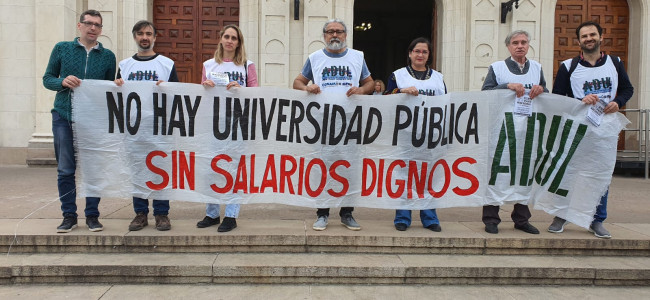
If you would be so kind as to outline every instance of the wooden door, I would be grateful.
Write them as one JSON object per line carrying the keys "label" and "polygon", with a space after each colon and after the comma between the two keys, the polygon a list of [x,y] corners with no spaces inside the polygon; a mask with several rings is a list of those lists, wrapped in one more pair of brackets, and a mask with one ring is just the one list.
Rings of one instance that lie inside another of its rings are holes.
{"label": "wooden door", "polygon": [[239,18],[239,0],[156,0],[153,6],[153,21],[158,31],[155,48],[156,52],[169,57],[174,60],[180,82],[200,83],[201,79],[202,63],[213,56],[219,41],[219,33],[223,25],[238,24]]}
{"label": "wooden door", "polygon": [[576,56],[580,54],[580,48],[578,40],[576,37],[575,30],[581,23],[589,20],[597,22],[603,27],[603,41],[600,49],[606,53],[620,56],[627,68],[629,13],[627,0],[558,0],[556,5],[555,18],[555,35],[553,79],[555,79],[557,72],[562,61]]}
{"label": "wooden door", "polygon": [[[623,61],[626,68],[628,63],[627,57],[628,49],[629,11],[626,0],[558,0],[556,6],[554,60],[553,81],[559,69],[560,64],[565,60],[579,55],[581,51],[575,31],[579,24],[589,20],[594,21],[599,23],[603,29],[603,40],[601,46],[601,50],[608,54],[612,54],[620,57]],[[620,132],[617,148],[620,150],[624,149],[625,141],[625,132]]]}

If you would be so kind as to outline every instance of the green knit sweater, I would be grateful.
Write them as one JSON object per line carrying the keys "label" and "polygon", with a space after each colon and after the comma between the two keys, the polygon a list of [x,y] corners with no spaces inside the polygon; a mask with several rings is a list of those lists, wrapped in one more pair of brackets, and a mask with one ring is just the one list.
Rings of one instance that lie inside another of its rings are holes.
{"label": "green knit sweater", "polygon": [[47,68],[43,77],[43,84],[46,88],[57,92],[54,103],[54,107],[52,111],[57,111],[65,120],[71,120],[71,90],[62,86],[63,79],[72,74],[80,79],[93,79],[114,80],[116,71],[116,59],[114,54],[109,50],[104,48],[100,42],[97,49],[93,49],[87,54],[85,47],[78,43],[78,37],[71,41],[66,41],[57,43],[52,51]]}

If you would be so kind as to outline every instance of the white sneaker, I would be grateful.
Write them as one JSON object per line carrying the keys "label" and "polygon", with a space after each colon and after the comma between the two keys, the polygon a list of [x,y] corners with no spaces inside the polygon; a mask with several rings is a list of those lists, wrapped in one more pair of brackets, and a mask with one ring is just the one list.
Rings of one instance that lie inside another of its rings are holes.
{"label": "white sneaker", "polygon": [[328,217],[326,216],[319,216],[315,223],[314,223],[312,228],[317,231],[321,231],[325,230],[328,224]]}

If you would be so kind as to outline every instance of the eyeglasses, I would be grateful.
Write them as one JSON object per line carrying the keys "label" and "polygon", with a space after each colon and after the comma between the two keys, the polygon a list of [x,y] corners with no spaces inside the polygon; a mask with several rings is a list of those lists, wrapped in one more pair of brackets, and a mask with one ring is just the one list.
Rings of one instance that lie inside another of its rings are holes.
{"label": "eyeglasses", "polygon": [[421,55],[419,54],[427,56],[429,53],[429,51],[413,50],[411,51],[417,55]]}
{"label": "eyeglasses", "polygon": [[80,22],[86,26],[90,27],[95,26],[95,27],[100,29],[104,26],[101,24],[88,21],[83,21],[85,22]]}
{"label": "eyeglasses", "polygon": [[343,30],[328,30],[323,32],[329,35],[334,35],[335,33],[340,35],[346,32]]}

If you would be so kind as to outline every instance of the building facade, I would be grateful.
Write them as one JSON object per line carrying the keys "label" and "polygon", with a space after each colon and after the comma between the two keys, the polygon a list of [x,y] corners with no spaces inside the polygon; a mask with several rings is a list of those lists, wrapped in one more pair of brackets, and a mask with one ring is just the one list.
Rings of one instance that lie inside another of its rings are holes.
{"label": "building facade", "polygon": [[[118,61],[136,52],[130,29],[140,19],[153,20],[160,32],[155,50],[175,60],[181,81],[198,83],[201,62],[213,55],[221,26],[231,23],[239,24],[244,34],[246,49],[250,59],[257,64],[260,86],[277,86],[290,88],[310,52],[324,47],[322,36],[322,23],[331,18],[340,18],[348,24],[348,46],[365,51],[373,77],[381,79],[392,70],[405,65],[406,54],[403,50],[414,31],[433,39],[435,57],[435,68],[443,73],[449,91],[479,91],[490,64],[509,55],[504,42],[506,35],[513,30],[524,29],[531,34],[529,57],[541,62],[550,88],[557,63],[580,52],[574,32],[576,24],[588,20],[596,20],[605,27],[603,50],[624,57],[630,78],[635,88],[635,94],[626,107],[650,109],[650,30],[650,0],[520,0],[506,15],[502,24],[502,0],[423,0],[406,2],[354,0],[101,0],[28,0],[18,1],[0,0],[0,120],[0,164],[23,164],[30,159],[53,156],[51,144],[51,110],[55,93],[42,87],[42,78],[52,48],[57,42],[75,38],[79,13],[89,8],[102,12],[104,27],[100,41],[116,54]],[[414,18],[432,26],[413,25]],[[362,18],[372,18],[372,28],[368,27]],[[378,65],[385,60],[391,65]],[[627,115],[635,123],[634,115]],[[372,14],[362,14],[372,9]]]}

